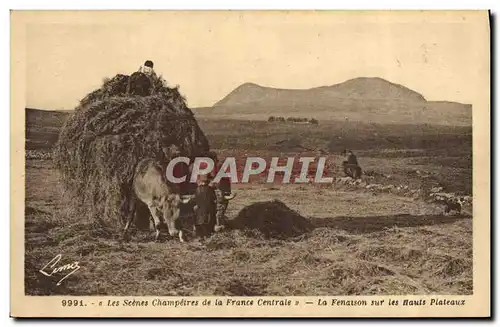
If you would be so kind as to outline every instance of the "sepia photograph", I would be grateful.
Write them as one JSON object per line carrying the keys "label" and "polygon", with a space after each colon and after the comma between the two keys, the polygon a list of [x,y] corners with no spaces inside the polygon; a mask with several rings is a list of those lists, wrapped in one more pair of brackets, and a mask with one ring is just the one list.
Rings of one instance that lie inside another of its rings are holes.
{"label": "sepia photograph", "polygon": [[[178,313],[184,316],[209,316],[210,306],[221,316],[346,316],[373,316],[442,315],[489,316],[490,201],[489,150],[490,27],[488,11],[59,11],[12,11],[11,16],[13,102],[11,107],[13,212],[11,217],[12,259],[13,311],[22,316],[140,316],[176,316],[172,310],[198,309],[198,313]],[[21,307],[23,301],[37,301],[41,306]]]}

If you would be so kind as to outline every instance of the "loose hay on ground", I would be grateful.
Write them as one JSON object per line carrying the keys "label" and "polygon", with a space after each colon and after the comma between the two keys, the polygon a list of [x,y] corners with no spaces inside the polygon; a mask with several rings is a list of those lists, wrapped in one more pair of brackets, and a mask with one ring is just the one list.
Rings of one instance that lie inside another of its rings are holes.
{"label": "loose hay on ground", "polygon": [[313,230],[313,225],[308,219],[302,216],[288,207],[281,201],[275,200],[270,201],[254,203],[242,209],[237,216],[232,222],[235,228],[252,230],[253,229],[258,230],[267,238],[287,239],[299,236],[309,232]]}

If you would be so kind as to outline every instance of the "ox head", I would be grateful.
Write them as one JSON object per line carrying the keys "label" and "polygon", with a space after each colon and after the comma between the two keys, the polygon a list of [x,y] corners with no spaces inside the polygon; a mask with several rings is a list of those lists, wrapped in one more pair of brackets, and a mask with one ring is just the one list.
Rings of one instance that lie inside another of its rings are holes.
{"label": "ox head", "polygon": [[179,235],[182,241],[182,237],[179,233],[183,228],[182,219],[180,219],[181,215],[181,206],[184,202],[183,197],[178,194],[171,194],[163,199],[162,207],[164,220],[168,226],[169,232],[171,236],[175,236]]}
{"label": "ox head", "polygon": [[[183,205],[192,204],[192,206],[193,204],[195,211],[197,206],[196,203],[196,195],[184,195],[180,196],[180,203],[185,204]],[[236,197],[236,193],[234,192],[231,193],[231,194],[223,196],[224,200],[228,201],[233,199]]]}
{"label": "ox head", "polygon": [[[197,185],[196,194],[190,195],[185,195],[181,196],[181,203],[188,206],[192,208],[195,219],[198,224],[209,224],[212,219],[215,219],[216,207],[217,201],[222,199],[217,199],[215,188],[213,185],[206,183],[201,183]],[[237,193],[223,195],[223,199],[223,200],[228,201],[233,200]]]}

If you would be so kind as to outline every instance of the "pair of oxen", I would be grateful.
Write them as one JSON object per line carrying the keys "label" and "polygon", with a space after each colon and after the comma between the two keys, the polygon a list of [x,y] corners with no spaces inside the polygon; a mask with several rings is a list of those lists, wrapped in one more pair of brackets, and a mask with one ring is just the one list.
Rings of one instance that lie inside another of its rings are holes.
{"label": "pair of oxen", "polygon": [[162,224],[167,226],[170,236],[178,237],[181,242],[186,241],[184,232],[191,224],[194,237],[205,237],[216,231],[224,229],[224,221],[216,214],[218,201],[228,201],[234,198],[235,193],[223,194],[221,199],[217,199],[215,184],[211,183],[209,177],[202,178],[197,182],[195,194],[182,195],[177,187],[166,182],[159,164],[151,159],[143,159],[136,167],[131,189],[131,195],[129,199],[129,212],[123,234],[124,238],[127,238],[129,228],[134,219],[135,209],[139,201],[145,204],[149,209],[155,230],[155,241],[159,240]]}

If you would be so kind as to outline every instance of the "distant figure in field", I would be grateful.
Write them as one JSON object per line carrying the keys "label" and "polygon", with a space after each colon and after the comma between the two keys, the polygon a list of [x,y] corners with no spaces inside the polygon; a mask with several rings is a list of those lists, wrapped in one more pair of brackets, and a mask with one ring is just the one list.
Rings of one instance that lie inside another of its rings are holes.
{"label": "distant figure in field", "polygon": [[344,172],[346,175],[351,177],[355,179],[359,179],[361,176],[361,172],[362,174],[361,168],[358,163],[357,158],[353,153],[354,152],[350,151],[344,150],[343,152],[346,156],[346,160],[342,162],[343,166]]}
{"label": "distant figure in field", "polygon": [[127,87],[127,94],[133,95],[148,96],[153,93],[154,79],[157,79],[157,75],[153,69],[154,64],[151,60],[147,60],[139,69],[130,76],[129,81]]}

